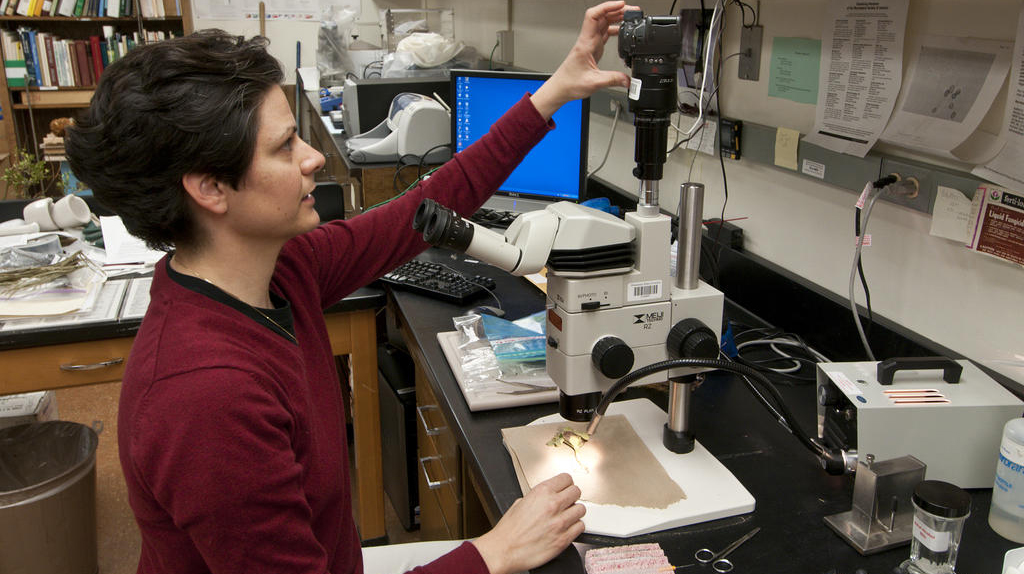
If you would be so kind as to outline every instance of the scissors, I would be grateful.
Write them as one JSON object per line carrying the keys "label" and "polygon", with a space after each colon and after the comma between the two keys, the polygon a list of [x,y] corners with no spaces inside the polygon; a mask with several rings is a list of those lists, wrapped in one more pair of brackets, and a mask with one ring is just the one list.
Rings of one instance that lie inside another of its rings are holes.
{"label": "scissors", "polygon": [[717,553],[707,548],[703,548],[696,551],[695,556],[696,560],[702,564],[711,564],[714,571],[721,574],[729,572],[735,567],[732,562],[726,558],[730,554],[740,546],[759,532],[760,526],[755,528],[732,543]]}

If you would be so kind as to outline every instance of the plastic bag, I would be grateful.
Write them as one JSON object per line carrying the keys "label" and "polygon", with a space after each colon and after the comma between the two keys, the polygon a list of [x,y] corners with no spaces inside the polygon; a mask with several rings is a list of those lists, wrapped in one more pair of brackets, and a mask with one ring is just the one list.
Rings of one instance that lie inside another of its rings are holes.
{"label": "plastic bag", "polygon": [[480,59],[478,52],[474,48],[467,46],[462,46],[460,50],[452,57],[440,64],[430,67],[424,67],[417,63],[416,57],[413,52],[403,51],[398,51],[384,55],[381,73],[382,77],[418,77],[447,76],[448,70],[456,68],[474,69],[479,67]]}
{"label": "plastic bag", "polygon": [[495,354],[485,335],[481,315],[472,314],[452,318],[459,335],[457,349],[460,360],[460,366],[463,372],[467,391],[478,385],[499,378],[501,374]]}
{"label": "plastic bag", "polygon": [[355,65],[349,51],[352,40],[352,32],[355,26],[357,16],[356,12],[348,8],[324,5],[322,9],[320,26],[318,34],[317,59],[317,67],[320,72],[322,85],[340,84],[349,73],[355,73]]}
{"label": "plastic bag", "polygon": [[494,353],[503,378],[545,372],[546,362],[545,311],[541,311],[513,322],[490,315],[483,315],[482,320],[485,335]]}
{"label": "plastic bag", "polygon": [[429,68],[438,66],[450,60],[461,51],[464,46],[462,42],[446,38],[436,33],[428,33],[419,32],[411,34],[400,41],[397,46],[396,52],[405,52],[411,54],[412,60],[418,67]]}

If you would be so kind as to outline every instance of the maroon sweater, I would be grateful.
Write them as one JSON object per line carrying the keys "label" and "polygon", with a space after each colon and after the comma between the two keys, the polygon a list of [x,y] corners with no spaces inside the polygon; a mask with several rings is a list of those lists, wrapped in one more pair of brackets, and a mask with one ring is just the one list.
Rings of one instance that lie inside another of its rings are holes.
{"label": "maroon sweater", "polygon": [[[467,216],[477,209],[551,126],[525,97],[494,125],[489,133],[403,197],[353,219],[328,223],[284,245],[270,287],[281,307],[275,316],[281,323],[291,320],[298,345],[262,323],[240,303],[227,301],[168,269],[166,258],[157,265],[151,291],[151,304],[136,337],[123,380],[118,419],[120,455],[132,507],[143,537],[139,573],[349,574],[363,572],[359,539],[353,518],[345,425],[339,381],[321,310],[423,250],[426,245],[411,229],[411,218],[423,197],[432,197]],[[415,571],[425,573],[487,573],[486,565],[472,544],[467,543],[442,558]]]}

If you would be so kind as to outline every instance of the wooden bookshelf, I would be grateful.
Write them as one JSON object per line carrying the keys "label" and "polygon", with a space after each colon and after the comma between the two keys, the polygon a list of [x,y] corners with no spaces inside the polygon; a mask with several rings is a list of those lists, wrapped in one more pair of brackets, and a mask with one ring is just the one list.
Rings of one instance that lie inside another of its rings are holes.
{"label": "wooden bookshelf", "polygon": [[[37,151],[43,136],[49,132],[49,121],[59,117],[73,116],[90,103],[97,79],[94,72],[91,85],[30,87],[8,86],[7,69],[4,73],[0,75],[0,105],[3,111],[3,118],[0,122],[0,150],[12,151],[18,149]],[[182,14],[162,17],[141,17],[140,0],[133,0],[134,14],[128,17],[82,16],[84,17],[0,15],[0,29],[13,31],[25,27],[68,40],[88,40],[90,36],[103,36],[103,27],[112,27],[116,33],[127,34],[138,33],[143,36],[142,31],[161,31],[178,35],[188,34],[193,31],[191,5],[188,0],[180,0]],[[176,3],[172,0],[165,0],[164,9],[173,10]],[[10,59],[6,53],[4,59]]]}

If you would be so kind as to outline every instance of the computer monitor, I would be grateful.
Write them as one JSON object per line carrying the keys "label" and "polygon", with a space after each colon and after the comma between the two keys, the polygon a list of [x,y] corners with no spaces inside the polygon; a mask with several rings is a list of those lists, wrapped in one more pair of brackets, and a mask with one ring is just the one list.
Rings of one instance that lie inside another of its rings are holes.
{"label": "computer monitor", "polygon": [[[520,212],[542,209],[551,203],[559,201],[579,202],[584,197],[587,160],[589,113],[589,99],[570,101],[554,114],[556,128],[550,132],[537,144],[484,206],[491,209]],[[452,117],[452,140],[456,152],[464,149],[488,132],[492,124],[528,92],[533,93],[548,78],[548,74],[501,71],[469,70],[451,70],[451,78],[453,110]]]}

